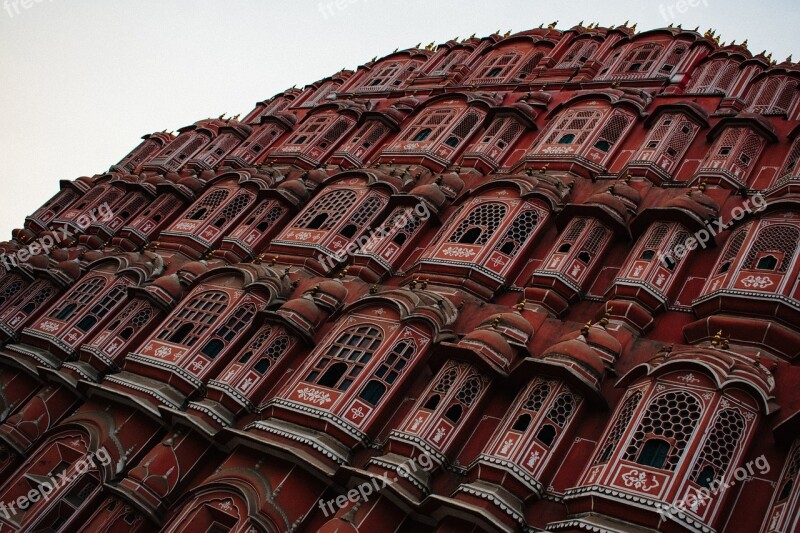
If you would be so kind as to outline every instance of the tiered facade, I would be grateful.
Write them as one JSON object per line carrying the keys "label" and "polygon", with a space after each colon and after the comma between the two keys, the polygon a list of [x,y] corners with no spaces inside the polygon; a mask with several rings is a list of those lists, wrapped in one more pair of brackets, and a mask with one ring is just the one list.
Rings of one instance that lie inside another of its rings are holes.
{"label": "tiered facade", "polygon": [[[800,66],[680,28],[549,27],[404,50],[259,103],[245,118],[204,119],[173,134],[155,132],[106,173],[61,182],[61,190],[0,247],[10,268],[0,276],[0,531],[184,532],[409,531],[794,532],[800,515],[800,282],[800,97]],[[65,481],[36,496],[50,478]]]}

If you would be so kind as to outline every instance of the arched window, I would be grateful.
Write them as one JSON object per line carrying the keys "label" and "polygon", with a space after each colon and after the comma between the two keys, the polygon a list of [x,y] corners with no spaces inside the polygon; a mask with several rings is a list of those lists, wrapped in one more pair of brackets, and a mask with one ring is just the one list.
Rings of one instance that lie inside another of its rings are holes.
{"label": "arched window", "polygon": [[671,448],[670,443],[665,440],[658,438],[651,438],[646,440],[640,451],[636,461],[639,464],[659,469],[663,468]]}
{"label": "arched window", "polygon": [[256,310],[255,306],[251,304],[245,304],[239,308],[227,319],[223,325],[216,329],[212,336],[201,349],[201,353],[211,359],[213,359],[227,346],[243,332],[250,324],[255,316]]}
{"label": "arched window", "polygon": [[211,224],[217,228],[223,228],[231,222],[249,205],[253,198],[251,194],[243,191],[229,201],[216,217],[212,220]]}
{"label": "arched window", "polygon": [[399,340],[378,367],[359,395],[363,399],[372,405],[376,405],[385,392],[391,387],[402,373],[417,350],[416,342],[410,338]]}
{"label": "arched window", "polygon": [[743,263],[743,269],[757,269],[776,270],[781,273],[785,273],[793,263],[794,258],[800,238],[800,229],[794,226],[777,224],[763,227],[759,230],[757,238],[751,246]]}
{"label": "arched window", "polygon": [[580,68],[588,60],[589,60],[597,49],[598,45],[592,41],[583,40],[574,43],[556,66],[557,69],[568,68]]}
{"label": "arched window", "polygon": [[511,224],[502,237],[496,243],[495,248],[500,252],[505,255],[513,258],[517,255],[529,238],[538,224],[539,217],[537,212],[532,210],[527,210],[516,215]]}
{"label": "arched window", "polygon": [[795,141],[787,157],[779,176],[779,178],[786,178],[792,176],[800,176],[800,136]]}
{"label": "arched window", "polygon": [[522,53],[513,50],[504,53],[496,52],[490,54],[476,70],[470,81],[479,84],[492,84],[503,83],[516,69],[522,58]]}
{"label": "arched window", "polygon": [[329,229],[339,222],[347,211],[355,202],[357,197],[356,193],[351,190],[343,189],[337,189],[328,191],[322,196],[313,201],[307,209],[294,225],[294,227],[299,228],[325,230]]}
{"label": "arched window", "polygon": [[628,397],[618,410],[615,417],[614,422],[600,448],[600,452],[594,464],[606,464],[611,458],[626,431],[643,396],[642,391],[636,391]]}
{"label": "arched window", "polygon": [[734,260],[738,254],[742,246],[747,235],[747,233],[744,229],[740,229],[731,237],[726,244],[725,251],[721,256],[716,270],[716,274],[723,274],[728,272]]}
{"label": "arched window", "polygon": [[383,336],[380,330],[371,326],[363,325],[350,328],[341,333],[335,341],[320,355],[316,365],[304,380],[309,383],[316,383],[322,386],[346,391],[368,363],[380,346]]}
{"label": "arched window", "polygon": [[0,305],[1,305],[8,301],[20,292],[25,287],[25,283],[20,278],[15,275],[9,275],[2,285],[2,289],[0,289]]}
{"label": "arched window", "polygon": [[707,63],[697,71],[697,73],[688,88],[688,92],[692,93],[711,94],[728,94],[739,75],[739,65],[735,60],[723,59],[716,59]]}
{"label": "arched window", "polygon": [[711,431],[708,435],[696,463],[693,468],[690,479],[701,486],[709,488],[713,482],[722,480],[726,473],[735,455],[741,439],[745,432],[746,424],[744,417],[737,411],[730,409],[725,409],[718,413]]}
{"label": "arched window", "polygon": [[451,404],[445,412],[445,417],[455,423],[459,421],[464,411],[468,410],[469,408],[482,391],[483,385],[481,380],[478,376],[474,376],[467,379],[460,387]]}
{"label": "arched window", "polygon": [[663,51],[664,47],[662,45],[654,43],[645,43],[633,47],[626,53],[623,59],[614,70],[614,75],[621,75],[641,73],[645,75],[650,72],[656,62]]}
{"label": "arched window", "polygon": [[454,120],[456,115],[456,111],[452,109],[435,108],[424,111],[409,127],[401,139],[405,141],[420,142],[432,142],[437,141],[444,131],[451,125]]}
{"label": "arched window", "polygon": [[483,134],[480,141],[470,153],[474,152],[482,154],[491,158],[494,162],[499,163],[503,155],[507,153],[513,145],[523,134],[524,128],[520,122],[513,118],[509,117],[500,117],[493,120],[487,131]]}
{"label": "arched window", "polygon": [[567,145],[583,144],[598,124],[603,116],[603,112],[598,110],[575,108],[570,108],[563,112],[557,121],[552,122],[552,129],[547,136],[544,137],[544,144],[569,144]]}
{"label": "arched window", "polygon": [[[660,458],[660,454],[664,453],[665,457],[660,466],[655,467],[674,471],[681,458],[684,450],[695,430],[702,411],[702,407],[695,397],[683,391],[670,391],[654,399],[650,404],[632,437],[623,456],[626,461],[638,462],[645,453],[645,459],[650,458],[655,462]],[[645,446],[652,439],[659,440],[667,445],[666,451],[663,444],[658,442]]]}
{"label": "arched window", "polygon": [[49,314],[50,318],[54,318],[61,321],[68,321],[92,301],[105,286],[106,282],[105,278],[97,276],[83,281],[68,292],[57,306]]}
{"label": "arched window", "polygon": [[458,369],[453,366],[444,373],[433,388],[432,392],[428,397],[426,401],[423,405],[423,409],[434,410],[439,406],[442,398],[450,391],[452,386],[458,378],[459,374]]}
{"label": "arched window", "polygon": [[794,79],[782,76],[771,76],[763,79],[754,86],[750,95],[750,99],[751,104],[748,110],[754,113],[769,114],[787,114],[791,109],[794,102],[798,87],[798,81]]}
{"label": "arched window", "polygon": [[195,296],[186,304],[173,313],[165,328],[158,334],[157,339],[173,343],[191,347],[207,332],[214,323],[227,309],[229,298],[224,292],[216,291],[206,291]]}
{"label": "arched window", "polygon": [[505,205],[500,203],[485,203],[474,208],[461,222],[446,242],[467,244],[482,245],[486,244],[499,227],[507,213],[507,209]]}
{"label": "arched window", "polygon": [[192,207],[188,214],[184,218],[188,220],[204,220],[224,202],[230,193],[229,189],[223,188],[219,188],[208,192],[196,205]]}

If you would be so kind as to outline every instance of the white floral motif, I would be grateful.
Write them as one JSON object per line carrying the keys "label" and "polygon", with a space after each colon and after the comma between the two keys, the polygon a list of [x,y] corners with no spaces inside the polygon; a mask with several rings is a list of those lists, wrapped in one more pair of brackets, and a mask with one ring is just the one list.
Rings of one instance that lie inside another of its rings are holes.
{"label": "white floral motif", "polygon": [[424,420],[422,416],[418,416],[413,422],[409,429],[412,431],[417,431],[420,426]]}
{"label": "white floral motif", "polygon": [[56,323],[51,321],[45,321],[40,324],[40,329],[45,330],[43,331],[53,332],[58,330],[60,326]]}
{"label": "white floral motif", "polygon": [[434,442],[438,443],[441,441],[445,434],[445,430],[442,428],[438,428],[434,435],[433,440]]}
{"label": "white floral motif", "polygon": [[298,397],[303,400],[306,400],[313,404],[324,405],[332,401],[330,395],[326,392],[321,391],[310,387],[305,387],[297,391]]}
{"label": "white floral motif", "polygon": [[540,457],[540,453],[537,451],[532,451],[529,460],[527,461],[527,465],[529,468],[533,468],[538,461]]}
{"label": "white floral motif", "polygon": [[507,439],[503,444],[500,451],[501,454],[507,454],[515,442],[513,439]]}
{"label": "white floral motif", "polygon": [[477,253],[473,250],[469,249],[460,247],[449,246],[449,247],[441,251],[444,255],[449,257],[470,258]]}
{"label": "white floral motif", "polygon": [[364,417],[365,415],[361,406],[359,406],[359,407],[351,409],[352,418],[357,420]]}
{"label": "white floral motif", "polygon": [[742,285],[746,287],[750,287],[759,288],[763,289],[773,285],[773,281],[769,277],[763,276],[757,276],[749,275],[741,280]]}
{"label": "white floral motif", "polygon": [[546,154],[569,154],[574,152],[574,148],[570,146],[550,146],[541,151]]}
{"label": "white floral motif", "polygon": [[166,346],[162,346],[155,351],[155,355],[162,358],[168,356],[172,354],[172,348]]}
{"label": "white floral motif", "polygon": [[695,377],[693,373],[690,373],[685,375],[678,377],[678,379],[687,383],[696,383],[700,381],[700,380]]}
{"label": "white floral motif", "polygon": [[654,475],[648,481],[648,474],[635,469],[622,476],[622,478],[626,486],[641,490],[648,491],[659,487],[660,484]]}
{"label": "white floral motif", "polygon": [[294,235],[298,240],[302,240],[304,241],[308,240],[311,236],[311,232],[302,231],[304,232],[299,232]]}

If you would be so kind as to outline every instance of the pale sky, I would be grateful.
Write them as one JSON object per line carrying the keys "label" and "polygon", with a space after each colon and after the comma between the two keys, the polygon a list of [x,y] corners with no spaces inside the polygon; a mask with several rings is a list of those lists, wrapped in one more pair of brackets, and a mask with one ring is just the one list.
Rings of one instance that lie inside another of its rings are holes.
{"label": "pale sky", "polygon": [[206,117],[249,112],[255,103],[296,84],[298,88],[345,68],[353,69],[372,58],[421,43],[441,43],[452,38],[528,29],[559,20],[558,29],[566,29],[582,21],[616,26],[628,19],[642,30],[680,23],[685,27],[716,28],[724,42],[748,40],[754,54],[765,49],[780,61],[791,53],[800,60],[800,34],[797,30],[799,0],[686,0],[686,4],[673,0],[506,0],[126,0],[0,0],[0,116],[5,121],[0,133],[0,240],[10,239],[10,231],[58,190],[58,181],[103,172],[133,148],[143,134],[165,129],[174,130]]}

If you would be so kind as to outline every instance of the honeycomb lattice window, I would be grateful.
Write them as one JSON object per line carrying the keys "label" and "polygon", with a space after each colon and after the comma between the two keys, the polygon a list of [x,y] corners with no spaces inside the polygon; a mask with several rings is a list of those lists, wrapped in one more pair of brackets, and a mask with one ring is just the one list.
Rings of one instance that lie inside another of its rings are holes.
{"label": "honeycomb lattice window", "polygon": [[35,310],[52,297],[55,292],[53,288],[48,286],[35,293],[35,294],[26,304],[21,310],[28,315],[29,315]]}
{"label": "honeycomb lattice window", "polygon": [[572,220],[569,226],[565,232],[562,242],[567,243],[573,243],[579,239],[586,226],[588,222],[586,218],[578,218]]}
{"label": "honeycomb lattice window", "polygon": [[531,237],[538,223],[538,212],[531,210],[527,210],[515,216],[511,225],[501,239],[497,243],[496,248],[503,253],[514,258],[517,255],[524,245]]}
{"label": "honeycomb lattice window", "polygon": [[696,427],[702,411],[701,405],[694,396],[682,391],[671,391],[660,396],[651,402],[638,427],[633,435],[623,456],[626,461],[636,462],[644,444],[648,439],[655,437],[664,438],[671,445],[662,469],[674,471]]}
{"label": "honeycomb lattice window", "polygon": [[456,400],[462,403],[465,407],[469,407],[480,393],[483,387],[482,381],[477,376],[473,376],[464,382],[456,395]]}
{"label": "honeycomb lattice window", "polygon": [[230,193],[228,189],[221,188],[223,189],[215,189],[205,196],[189,213],[185,218],[191,220],[204,220],[223,203]]}
{"label": "honeycomb lattice window", "polygon": [[786,273],[793,261],[800,237],[800,229],[794,226],[780,224],[762,227],[758,233],[758,237],[750,248],[744,262],[744,268],[749,269],[756,268],[756,263],[763,254],[773,252],[780,254],[777,272]]}
{"label": "honeycomb lattice window", "polygon": [[507,208],[504,204],[498,203],[485,203],[474,208],[469,213],[462,221],[451,235],[447,242],[456,243],[462,243],[478,245],[485,245],[502,223],[507,213]]}
{"label": "honeycomb lattice window", "polygon": [[439,380],[434,387],[434,391],[439,393],[446,394],[458,378],[459,374],[458,369],[454,366],[445,372]]}
{"label": "honeycomb lattice window", "polygon": [[4,303],[7,301],[23,289],[24,285],[23,281],[15,276],[12,282],[7,284],[0,293],[0,304]]}
{"label": "honeycomb lattice window", "polygon": [[249,362],[254,354],[258,352],[261,349],[272,334],[273,330],[271,326],[265,325],[260,328],[254,335],[249,343],[241,354],[238,362],[242,364]]}
{"label": "honeycomb lattice window", "polygon": [[337,189],[328,192],[310,204],[308,209],[302,214],[294,226],[298,228],[303,228],[325,230],[330,229],[339,222],[347,211],[356,201],[357,195],[354,191],[345,189]]}
{"label": "honeycomb lattice window", "polygon": [[130,321],[130,325],[138,330],[144,326],[151,319],[152,315],[152,311],[150,308],[146,308],[139,311]]}
{"label": "honeycomb lattice window", "polygon": [[622,405],[617,414],[612,427],[605,439],[601,448],[601,452],[594,464],[603,464],[608,462],[628,427],[637,408],[642,399],[643,395],[641,391],[635,391]]}
{"label": "honeycomb lattice window", "polygon": [[473,110],[470,110],[465,114],[452,130],[445,141],[448,146],[455,148],[462,144],[476,128],[480,125],[483,114]]}
{"label": "honeycomb lattice window", "polygon": [[547,414],[547,418],[553,422],[559,427],[563,428],[571,417],[575,409],[576,404],[573,396],[568,393],[563,393],[556,398],[553,403]]}
{"label": "honeycomb lattice window", "polygon": [[595,142],[595,147],[607,152],[618,142],[627,129],[631,122],[631,117],[621,112],[615,111],[602,128]]}
{"label": "honeycomb lattice window", "polygon": [[523,404],[523,409],[534,412],[538,412],[542,407],[550,394],[551,390],[550,384],[545,382],[537,385],[530,393],[528,397]]}
{"label": "honeycomb lattice window", "polygon": [[697,483],[699,481],[707,483],[710,472],[709,467],[713,470],[713,479],[721,478],[725,473],[733,458],[740,441],[745,431],[746,423],[744,418],[738,411],[727,409],[720,412],[717,416],[713,428],[708,436],[698,459],[691,474],[691,480]]}
{"label": "honeycomb lattice window", "polygon": [[223,227],[234,219],[251,203],[252,197],[249,193],[242,192],[225,205],[217,218],[213,221],[213,225],[219,228]]}

